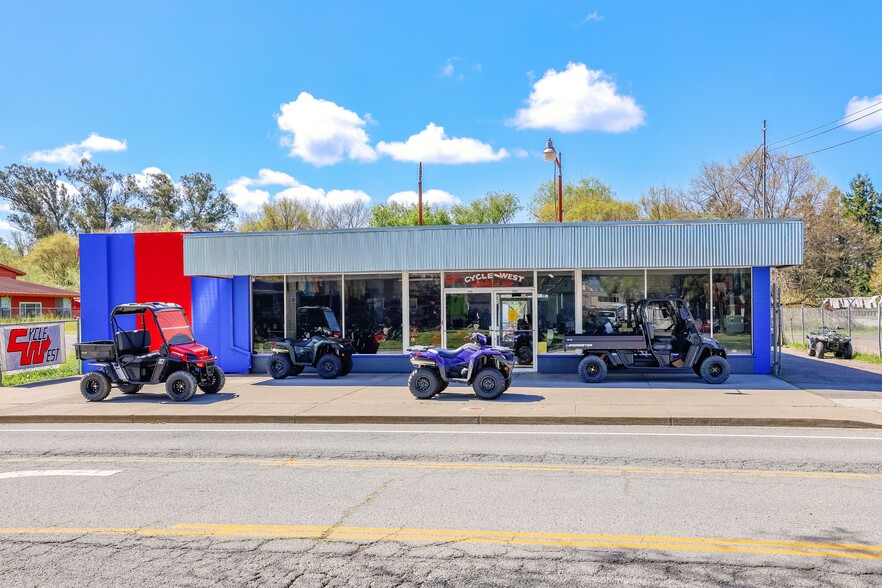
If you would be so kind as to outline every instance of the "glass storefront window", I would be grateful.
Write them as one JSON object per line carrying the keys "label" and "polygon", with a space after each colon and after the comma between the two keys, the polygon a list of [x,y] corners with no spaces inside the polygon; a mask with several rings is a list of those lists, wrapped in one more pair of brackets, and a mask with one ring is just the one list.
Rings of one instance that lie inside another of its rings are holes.
{"label": "glass storefront window", "polygon": [[[446,347],[451,348],[456,348],[469,341],[468,336],[475,332],[480,332],[485,335],[491,336],[490,330],[492,322],[491,305],[491,293],[475,292],[473,293],[446,293]],[[499,343],[491,339],[491,343]]]}
{"label": "glass storefront window", "polygon": [[664,296],[679,296],[684,300],[697,324],[700,332],[709,334],[713,328],[710,323],[710,304],[708,295],[710,290],[710,269],[699,269],[695,270],[648,270],[647,275],[647,297]]}
{"label": "glass storefront window", "polygon": [[626,331],[634,328],[633,303],[645,298],[644,270],[613,271],[582,270],[582,290],[583,334],[608,333],[607,322],[614,331]]}
{"label": "glass storefront window", "polygon": [[345,276],[345,324],[346,336],[352,340],[356,353],[372,354],[379,353],[402,353],[403,348],[402,327],[402,276],[398,275],[383,275]]}
{"label": "glass storefront window", "polygon": [[409,305],[410,345],[441,345],[441,274],[422,274],[410,273],[409,278]]}
{"label": "glass storefront window", "polygon": [[306,339],[316,332],[334,331],[333,325],[328,325],[323,313],[318,311],[317,307],[327,307],[331,309],[338,324],[342,318],[341,277],[337,275],[309,275],[305,276],[287,276],[287,323],[286,336],[295,339]]}
{"label": "glass storefront window", "polygon": [[726,349],[728,353],[752,353],[751,298],[751,271],[748,267],[741,269],[713,269],[713,329],[714,335]]}
{"label": "glass storefront window", "polygon": [[284,337],[284,298],[283,293],[284,285],[282,276],[260,276],[252,278],[252,306],[253,348],[254,352],[269,351],[271,342]]}
{"label": "glass storefront window", "polygon": [[573,271],[537,272],[538,318],[538,329],[539,353],[563,350],[563,335],[575,333],[575,280]]}

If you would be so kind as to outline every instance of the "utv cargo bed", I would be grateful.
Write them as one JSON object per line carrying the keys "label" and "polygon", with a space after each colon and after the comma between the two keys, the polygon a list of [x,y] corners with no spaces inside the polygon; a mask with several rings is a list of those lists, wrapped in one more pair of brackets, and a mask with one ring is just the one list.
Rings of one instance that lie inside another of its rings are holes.
{"label": "utv cargo bed", "polygon": [[77,360],[108,361],[113,361],[115,358],[114,345],[112,341],[93,341],[95,342],[76,343],[74,346]]}

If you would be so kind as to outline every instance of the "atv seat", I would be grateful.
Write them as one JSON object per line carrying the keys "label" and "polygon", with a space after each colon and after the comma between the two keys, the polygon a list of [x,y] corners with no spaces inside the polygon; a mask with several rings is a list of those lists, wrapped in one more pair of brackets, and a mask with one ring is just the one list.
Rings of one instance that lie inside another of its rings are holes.
{"label": "atv seat", "polygon": [[449,359],[457,357],[461,353],[467,348],[469,344],[466,344],[456,349],[452,350],[438,348],[436,351],[440,357]]}

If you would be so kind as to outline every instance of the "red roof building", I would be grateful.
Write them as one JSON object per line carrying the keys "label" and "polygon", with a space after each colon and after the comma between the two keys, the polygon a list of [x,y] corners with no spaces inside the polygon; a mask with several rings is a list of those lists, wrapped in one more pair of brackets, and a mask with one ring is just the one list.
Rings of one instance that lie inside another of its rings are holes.
{"label": "red roof building", "polygon": [[71,291],[24,281],[17,279],[27,274],[16,268],[0,263],[0,317],[38,316],[51,315],[70,317],[79,316],[79,293]]}

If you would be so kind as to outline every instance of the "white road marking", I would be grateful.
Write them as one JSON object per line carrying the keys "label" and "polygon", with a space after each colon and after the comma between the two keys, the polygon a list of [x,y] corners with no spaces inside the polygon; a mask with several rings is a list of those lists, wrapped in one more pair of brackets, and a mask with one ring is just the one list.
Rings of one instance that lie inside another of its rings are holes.
{"label": "white road marking", "polygon": [[882,441],[882,433],[878,436],[792,435],[778,434],[702,433],[590,431],[510,431],[488,430],[394,430],[368,429],[278,429],[186,428],[128,429],[7,429],[0,427],[0,433],[152,433],[232,433],[335,434],[423,435],[479,435],[502,436],[584,436],[667,437],[725,438],[790,439]]}
{"label": "white road marking", "polygon": [[34,471],[22,471],[6,472],[0,473],[0,479],[53,476],[110,476],[118,473],[122,470],[36,470]]}

